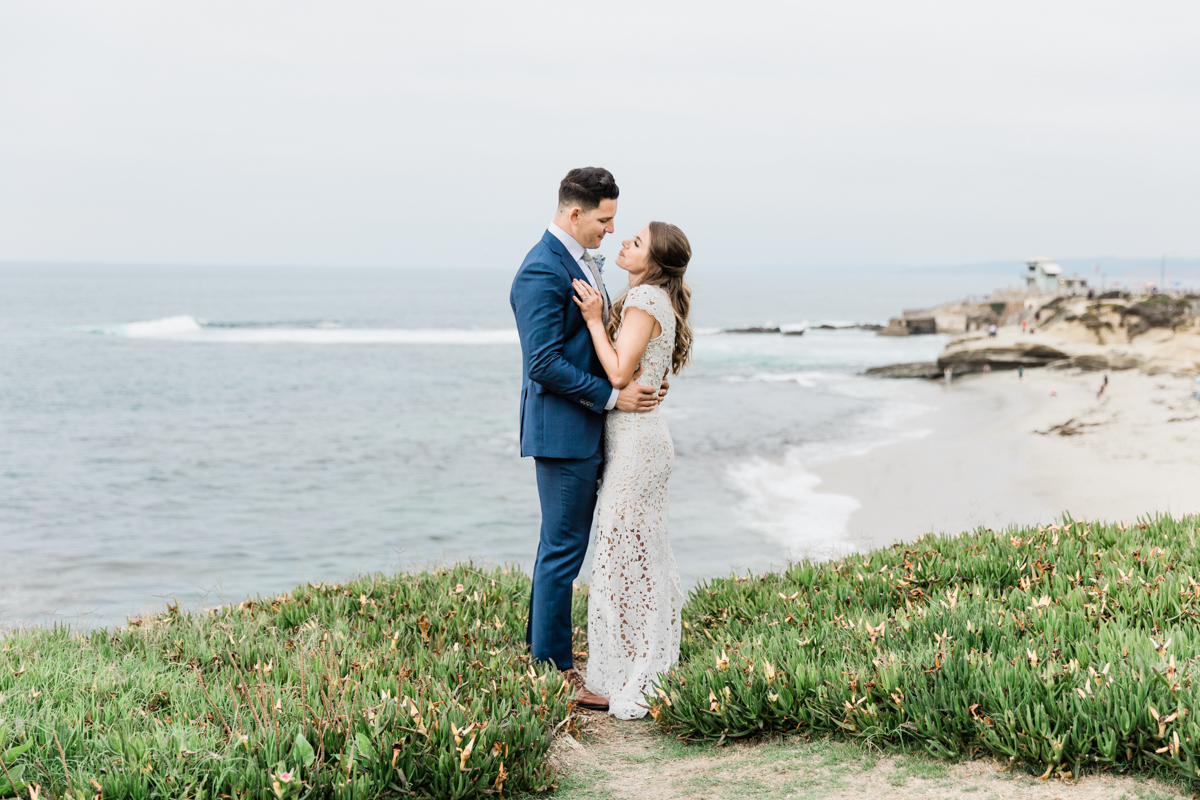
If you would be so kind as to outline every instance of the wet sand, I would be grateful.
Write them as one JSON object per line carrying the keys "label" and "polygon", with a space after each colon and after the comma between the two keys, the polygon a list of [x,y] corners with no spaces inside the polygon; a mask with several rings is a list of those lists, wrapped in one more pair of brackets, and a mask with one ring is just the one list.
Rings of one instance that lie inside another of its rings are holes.
{"label": "wet sand", "polygon": [[863,455],[811,466],[822,481],[816,491],[851,496],[860,503],[847,522],[847,538],[865,549],[911,539],[930,532],[957,532],[981,526],[995,528],[1016,524],[1049,523],[1066,511],[1077,519],[1133,521],[1154,511],[1177,514],[1200,511],[1200,402],[1190,395],[1200,387],[1191,377],[1149,375],[1133,370],[1109,373],[1109,384],[1103,396],[1096,398],[1103,373],[1029,369],[1022,381],[1014,371],[968,376],[952,382],[909,381],[913,398],[931,409],[905,422],[907,429],[929,431],[926,435],[875,448]]}

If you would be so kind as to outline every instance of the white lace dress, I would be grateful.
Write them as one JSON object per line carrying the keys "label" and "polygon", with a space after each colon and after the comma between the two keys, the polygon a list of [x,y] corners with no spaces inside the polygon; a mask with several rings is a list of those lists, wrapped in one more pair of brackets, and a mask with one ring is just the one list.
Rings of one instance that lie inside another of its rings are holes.
{"label": "white lace dress", "polygon": [[[611,714],[622,719],[641,718],[647,713],[643,695],[653,690],[657,675],[671,668],[678,660],[683,593],[668,536],[668,486],[674,454],[673,442],[664,420],[657,409],[647,413],[608,412],[605,421],[605,466],[598,498],[598,524],[589,595],[587,688],[609,700]],[[663,333],[649,342],[641,362],[643,370],[637,383],[659,387],[671,363],[675,337],[675,316],[667,293],[657,286],[636,286],[627,293],[622,312],[635,307],[650,313],[660,324]]]}

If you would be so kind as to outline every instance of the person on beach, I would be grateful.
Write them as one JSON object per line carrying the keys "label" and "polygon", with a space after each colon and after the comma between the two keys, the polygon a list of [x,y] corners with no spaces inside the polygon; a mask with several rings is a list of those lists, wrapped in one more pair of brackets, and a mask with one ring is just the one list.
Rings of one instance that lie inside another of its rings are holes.
{"label": "person on beach", "polygon": [[610,381],[598,357],[584,315],[574,301],[572,282],[580,279],[599,294],[602,319],[607,319],[611,312],[599,265],[586,250],[598,247],[607,233],[613,232],[619,189],[609,170],[589,167],[571,170],[560,184],[556,216],[516,272],[510,294],[522,350],[522,382],[520,408],[520,455],[534,457],[542,519],[534,567],[526,639],[535,661],[554,664],[577,690],[577,701],[583,708],[608,709],[608,700],[587,690],[573,663],[571,612],[573,584],[584,560],[592,523],[602,462],[605,413],[615,408],[626,415],[654,412],[668,388],[664,379],[660,388],[631,381],[618,388]]}
{"label": "person on beach", "polygon": [[[660,413],[630,414],[617,409],[605,418],[604,452],[605,466],[598,500],[597,533],[591,577],[588,626],[589,654],[587,688],[608,699],[611,714],[622,719],[642,718],[647,712],[643,695],[653,690],[657,676],[669,670],[678,661],[684,596],[668,535],[668,487],[674,455],[673,440]],[[629,289],[614,303],[607,324],[603,318],[603,298],[596,289],[578,278],[572,284],[599,358],[612,384],[619,388],[639,381],[654,387],[670,372],[677,374],[689,361],[692,336],[688,321],[690,290],[683,278],[692,253],[688,239],[678,227],[655,220],[624,242],[615,262],[629,273]]]}

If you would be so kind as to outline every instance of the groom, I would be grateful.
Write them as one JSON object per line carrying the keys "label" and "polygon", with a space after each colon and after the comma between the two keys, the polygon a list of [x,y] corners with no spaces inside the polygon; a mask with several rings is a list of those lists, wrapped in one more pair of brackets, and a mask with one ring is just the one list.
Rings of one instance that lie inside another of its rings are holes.
{"label": "groom", "polygon": [[517,271],[510,295],[522,346],[523,366],[520,417],[521,455],[535,458],[542,521],[533,577],[527,638],[535,661],[552,662],[578,690],[577,703],[585,708],[608,709],[607,700],[586,690],[581,676],[573,669],[571,612],[572,586],[584,559],[590,533],[603,454],[603,414],[614,407],[631,413],[654,410],[665,392],[632,382],[619,392],[609,382],[594,349],[586,324],[573,299],[572,279],[585,280],[603,296],[603,317],[607,322],[611,308],[598,265],[587,250],[599,247],[606,233],[612,233],[619,190],[611,173],[600,167],[572,169],[560,184],[556,217]]}

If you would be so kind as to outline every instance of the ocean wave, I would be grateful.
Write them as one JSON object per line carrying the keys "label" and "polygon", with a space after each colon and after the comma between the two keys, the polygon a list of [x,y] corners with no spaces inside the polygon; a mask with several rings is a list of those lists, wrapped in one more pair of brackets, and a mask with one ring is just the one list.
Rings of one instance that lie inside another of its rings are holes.
{"label": "ocean wave", "polygon": [[814,370],[814,371],[778,373],[758,373],[747,376],[725,376],[721,380],[727,383],[795,383],[806,388],[811,388],[821,383],[845,377]]}
{"label": "ocean wave", "polygon": [[821,478],[805,469],[798,453],[792,451],[780,463],[759,457],[730,467],[729,476],[733,484],[745,496],[741,508],[751,528],[786,548],[791,558],[831,559],[852,552],[855,546],[846,538],[847,524],[852,513],[860,507],[859,501],[851,496],[817,491]]}
{"label": "ocean wave", "polygon": [[130,338],[167,338],[191,335],[200,331],[202,327],[194,317],[187,315],[182,315],[155,320],[138,322],[87,329],[91,332]]}
{"label": "ocean wave", "polygon": [[80,330],[96,334],[127,338],[198,342],[231,343],[364,344],[428,344],[473,345],[511,344],[519,341],[516,329],[413,329],[391,328],[337,328],[335,323],[320,321],[306,325],[300,324],[202,322],[188,314],[155,320],[114,325],[85,327]]}
{"label": "ocean wave", "polygon": [[[904,422],[931,410],[932,406],[901,399],[891,399],[858,416],[852,438],[812,443],[790,448],[781,459],[769,459],[758,456],[731,465],[727,471],[730,482],[744,495],[739,507],[749,526],[767,538],[785,547],[792,558],[831,559],[853,552],[857,547],[847,534],[850,516],[862,505],[855,496],[819,491],[821,479],[810,470],[819,464],[845,458],[860,457],[879,447],[924,437],[932,431],[926,429],[905,427]],[[780,375],[773,378],[797,377]]]}
{"label": "ocean wave", "polygon": [[343,327],[339,321],[320,319],[318,320],[293,320],[271,321],[205,321],[201,323],[204,327],[219,328],[315,328],[326,329]]}
{"label": "ocean wave", "polygon": [[753,325],[695,328],[693,334],[706,336],[720,334],[749,333],[772,334],[801,334],[811,330],[829,330],[846,331],[872,327],[880,323],[840,319],[823,319],[815,322],[805,321],[778,324],[770,321]]}

